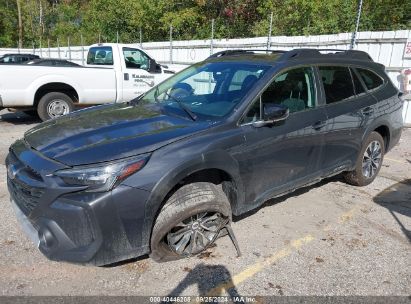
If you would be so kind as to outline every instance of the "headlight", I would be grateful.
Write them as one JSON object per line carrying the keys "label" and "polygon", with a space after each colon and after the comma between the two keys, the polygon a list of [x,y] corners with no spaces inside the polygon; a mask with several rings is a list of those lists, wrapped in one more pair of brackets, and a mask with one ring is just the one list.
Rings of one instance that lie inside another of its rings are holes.
{"label": "headlight", "polygon": [[116,185],[129,176],[143,168],[150,156],[146,154],[137,157],[129,158],[118,161],[101,164],[82,166],[76,166],[70,169],[59,170],[54,173],[54,175],[60,177],[66,184],[80,186],[89,186],[85,191],[90,192],[103,192],[111,190]]}

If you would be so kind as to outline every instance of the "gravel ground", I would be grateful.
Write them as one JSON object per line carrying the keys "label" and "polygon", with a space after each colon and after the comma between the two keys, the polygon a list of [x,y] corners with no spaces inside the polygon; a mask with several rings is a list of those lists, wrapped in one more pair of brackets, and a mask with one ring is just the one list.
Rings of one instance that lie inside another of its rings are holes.
{"label": "gravel ground", "polygon": [[217,245],[196,257],[175,262],[159,264],[146,257],[108,267],[88,267],[48,261],[20,231],[12,211],[6,187],[4,159],[10,144],[38,121],[21,114],[13,114],[2,110],[0,114],[0,241],[0,295],[221,295],[239,296],[257,295],[411,295],[411,129],[405,129],[399,145],[386,156],[382,170],[373,184],[362,188],[353,187],[346,184],[337,176],[310,187],[301,189],[290,195],[267,202],[263,207],[236,220],[233,227],[243,253],[238,259],[234,248],[227,236],[218,240]]}

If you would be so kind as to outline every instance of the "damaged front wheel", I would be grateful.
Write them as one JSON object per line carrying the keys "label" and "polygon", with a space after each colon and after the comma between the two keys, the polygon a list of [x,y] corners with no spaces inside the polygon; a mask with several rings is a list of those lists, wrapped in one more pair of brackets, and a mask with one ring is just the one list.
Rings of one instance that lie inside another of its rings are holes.
{"label": "damaged front wheel", "polygon": [[203,182],[199,182],[186,185],[177,190],[168,200],[158,216],[152,231],[151,244],[151,257],[158,262],[163,262],[178,259],[195,255],[205,250],[211,246],[219,236],[221,230],[227,226],[231,220],[231,208],[228,200],[220,185]]}

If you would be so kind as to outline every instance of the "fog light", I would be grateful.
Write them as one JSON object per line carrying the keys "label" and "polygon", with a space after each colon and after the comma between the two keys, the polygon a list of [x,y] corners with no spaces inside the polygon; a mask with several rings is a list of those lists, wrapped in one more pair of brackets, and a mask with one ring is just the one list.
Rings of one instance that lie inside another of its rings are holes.
{"label": "fog light", "polygon": [[40,244],[42,247],[49,248],[53,246],[54,244],[54,237],[50,231],[46,229],[41,229],[38,234],[39,238]]}

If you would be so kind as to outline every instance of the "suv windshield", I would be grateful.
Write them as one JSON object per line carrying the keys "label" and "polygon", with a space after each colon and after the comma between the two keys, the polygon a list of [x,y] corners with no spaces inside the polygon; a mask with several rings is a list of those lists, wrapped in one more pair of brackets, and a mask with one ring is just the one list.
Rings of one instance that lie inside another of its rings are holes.
{"label": "suv windshield", "polygon": [[141,103],[159,103],[167,110],[172,112],[184,110],[184,107],[201,119],[217,119],[228,115],[254,85],[265,73],[271,67],[267,65],[246,64],[235,62],[207,62],[193,65],[165,81],[146,93],[139,101]]}

